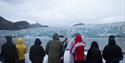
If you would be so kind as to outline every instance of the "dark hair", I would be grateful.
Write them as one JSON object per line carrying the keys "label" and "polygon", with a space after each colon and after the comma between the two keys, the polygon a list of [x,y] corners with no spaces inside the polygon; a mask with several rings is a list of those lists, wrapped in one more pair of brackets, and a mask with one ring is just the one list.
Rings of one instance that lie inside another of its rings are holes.
{"label": "dark hair", "polygon": [[109,38],[111,39],[115,39],[115,36],[114,35],[110,35]]}
{"label": "dark hair", "polygon": [[12,36],[10,35],[6,36],[5,37],[7,41],[7,43],[11,43],[12,41]]}
{"label": "dark hair", "polygon": [[35,41],[34,45],[41,45],[42,43],[40,39],[38,38],[36,38]]}
{"label": "dark hair", "polygon": [[98,43],[95,41],[93,41],[91,45],[91,49],[94,48],[100,49],[99,48]]}
{"label": "dark hair", "polygon": [[115,36],[111,35],[110,34],[108,44],[111,45],[116,45]]}

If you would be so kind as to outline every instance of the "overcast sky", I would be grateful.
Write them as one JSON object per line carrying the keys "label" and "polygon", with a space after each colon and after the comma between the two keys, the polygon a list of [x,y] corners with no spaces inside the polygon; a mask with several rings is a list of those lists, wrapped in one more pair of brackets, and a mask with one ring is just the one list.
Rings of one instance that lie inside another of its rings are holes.
{"label": "overcast sky", "polygon": [[1,16],[9,20],[14,22],[18,21],[22,21],[23,20],[28,21],[30,23],[35,23],[37,22],[45,25],[56,26],[67,26],[72,25],[76,23],[94,24],[107,23],[109,23],[121,21],[125,21],[125,0],[0,0],[0,16]]}

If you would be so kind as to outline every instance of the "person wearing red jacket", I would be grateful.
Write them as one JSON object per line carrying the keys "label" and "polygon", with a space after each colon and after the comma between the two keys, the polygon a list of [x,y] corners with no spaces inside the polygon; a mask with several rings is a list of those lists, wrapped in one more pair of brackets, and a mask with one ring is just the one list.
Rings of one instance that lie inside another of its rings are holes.
{"label": "person wearing red jacket", "polygon": [[84,55],[84,49],[85,43],[82,39],[81,35],[79,34],[77,34],[75,39],[73,40],[75,41],[73,45],[72,44],[71,52],[74,56],[74,63],[84,63],[85,60]]}

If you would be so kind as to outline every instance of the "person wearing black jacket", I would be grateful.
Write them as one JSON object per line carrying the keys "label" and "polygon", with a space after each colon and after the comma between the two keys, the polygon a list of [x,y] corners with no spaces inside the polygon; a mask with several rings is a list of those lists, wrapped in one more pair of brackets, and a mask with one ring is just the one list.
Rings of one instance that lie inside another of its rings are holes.
{"label": "person wearing black jacket", "polygon": [[45,57],[45,52],[42,46],[41,45],[42,42],[41,42],[39,38],[38,37],[35,41],[34,45],[32,46],[31,46],[30,50],[29,57],[32,63],[43,63],[44,55]]}
{"label": "person wearing black jacket", "polygon": [[16,46],[14,43],[13,45],[12,38],[11,36],[7,36],[5,37],[7,41],[7,43],[3,44],[2,47],[2,55],[4,59],[4,63],[17,63],[18,61],[18,55],[17,51]]}
{"label": "person wearing black jacket", "polygon": [[119,61],[123,59],[123,54],[121,49],[117,44],[116,46],[115,36],[111,35],[110,37],[109,35],[109,40],[108,45],[106,45],[103,51],[103,57],[106,61],[106,63],[119,63]]}
{"label": "person wearing black jacket", "polygon": [[101,51],[99,49],[98,43],[95,41],[93,41],[89,50],[88,51],[86,58],[86,63],[102,63],[102,58]]}

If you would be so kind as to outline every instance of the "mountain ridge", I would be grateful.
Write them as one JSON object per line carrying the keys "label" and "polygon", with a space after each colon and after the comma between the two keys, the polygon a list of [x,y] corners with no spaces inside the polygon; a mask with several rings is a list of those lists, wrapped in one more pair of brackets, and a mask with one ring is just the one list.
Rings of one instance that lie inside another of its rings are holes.
{"label": "mountain ridge", "polygon": [[18,30],[31,28],[40,27],[49,27],[46,25],[42,25],[38,23],[32,24],[28,23],[30,22],[24,21],[12,22],[6,19],[1,16],[0,17],[0,30]]}

